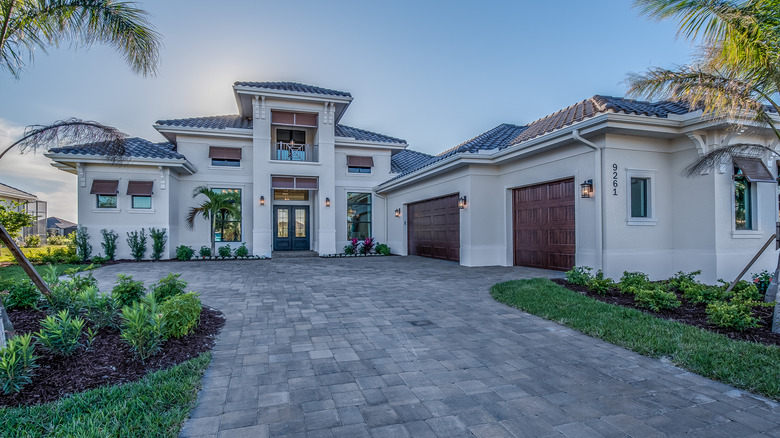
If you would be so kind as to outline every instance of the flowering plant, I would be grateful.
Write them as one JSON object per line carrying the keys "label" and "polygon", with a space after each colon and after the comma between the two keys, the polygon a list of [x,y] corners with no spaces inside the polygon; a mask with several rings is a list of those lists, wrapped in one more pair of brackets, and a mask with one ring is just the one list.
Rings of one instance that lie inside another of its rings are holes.
{"label": "flowering plant", "polygon": [[363,254],[370,254],[372,251],[375,244],[374,238],[368,237],[370,238],[366,238],[362,243],[362,245],[360,248],[360,253]]}

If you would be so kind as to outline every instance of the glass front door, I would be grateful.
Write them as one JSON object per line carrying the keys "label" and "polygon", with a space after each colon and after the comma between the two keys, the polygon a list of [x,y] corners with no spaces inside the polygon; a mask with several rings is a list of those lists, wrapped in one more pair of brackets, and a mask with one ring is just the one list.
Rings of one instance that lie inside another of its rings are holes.
{"label": "glass front door", "polygon": [[309,228],[309,206],[274,206],[274,250],[280,251],[301,250],[310,250]]}

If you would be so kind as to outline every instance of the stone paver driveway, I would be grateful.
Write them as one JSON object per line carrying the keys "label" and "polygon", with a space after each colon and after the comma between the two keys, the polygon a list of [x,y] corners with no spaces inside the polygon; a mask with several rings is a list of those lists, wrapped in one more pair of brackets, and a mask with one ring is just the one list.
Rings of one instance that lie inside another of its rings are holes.
{"label": "stone paver driveway", "polygon": [[487,291],[494,282],[552,274],[525,268],[465,268],[453,263],[413,257],[348,259],[285,259],[262,261],[121,264],[99,269],[95,275],[103,282],[112,283],[116,273],[129,273],[149,284],[171,271],[181,273],[192,289],[201,292],[204,303],[224,312],[228,320],[217,344],[195,408],[182,431],[182,436],[256,437],[273,436],[345,437],[541,437],[545,436],[602,437],[682,435],[708,437],[780,436],[780,408],[774,403],[687,372],[656,359],[647,358],[495,302]]}

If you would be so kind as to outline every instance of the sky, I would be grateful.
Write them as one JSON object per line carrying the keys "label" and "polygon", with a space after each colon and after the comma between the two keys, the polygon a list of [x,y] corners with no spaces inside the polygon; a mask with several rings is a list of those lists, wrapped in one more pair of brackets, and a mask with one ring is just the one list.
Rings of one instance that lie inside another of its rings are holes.
{"label": "sky", "polygon": [[[340,123],[406,139],[410,149],[436,154],[503,123],[525,124],[597,94],[624,96],[626,74],[657,66],[669,67],[686,63],[696,49],[689,41],[678,39],[675,22],[655,22],[639,15],[627,0],[492,1],[397,0],[390,2],[295,0],[224,0],[215,3],[198,0],[137,1],[162,37],[163,45],[158,75],[151,77],[136,76],[113,48],[98,45],[85,49],[68,44],[38,52],[18,80],[0,71],[0,147],[11,144],[29,126],[75,117],[115,126],[125,133],[157,142],[165,140],[152,126],[156,120],[238,113],[231,85],[236,81],[293,81],[350,92],[354,99]],[[76,221],[76,176],[54,169],[43,155],[13,153],[0,160],[0,181],[36,195],[49,203],[49,215]]]}

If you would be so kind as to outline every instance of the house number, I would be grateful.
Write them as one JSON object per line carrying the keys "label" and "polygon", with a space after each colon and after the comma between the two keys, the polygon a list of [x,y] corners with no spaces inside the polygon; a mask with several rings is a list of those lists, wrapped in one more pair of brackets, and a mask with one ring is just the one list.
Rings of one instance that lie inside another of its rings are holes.
{"label": "house number", "polygon": [[617,174],[618,165],[615,163],[613,163],[612,168],[612,180],[613,192],[612,194],[616,196],[618,193],[617,194],[618,180],[618,172]]}

